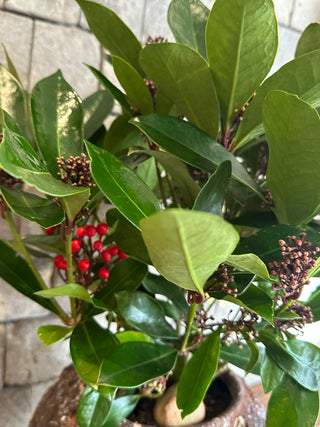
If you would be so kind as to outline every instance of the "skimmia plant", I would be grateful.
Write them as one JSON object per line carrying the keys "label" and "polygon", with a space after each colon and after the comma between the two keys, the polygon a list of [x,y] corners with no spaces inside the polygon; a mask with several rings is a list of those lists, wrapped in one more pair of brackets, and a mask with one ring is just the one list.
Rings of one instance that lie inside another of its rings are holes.
{"label": "skimmia plant", "polygon": [[[0,241],[0,276],[13,287],[56,315],[65,325],[43,325],[37,333],[47,346],[69,336],[71,357],[78,374],[87,385],[78,410],[78,425],[116,426],[135,409],[141,395],[161,395],[167,381],[178,381],[177,402],[183,417],[195,410],[202,400],[220,364],[230,363],[261,376],[265,392],[272,391],[267,412],[266,426],[313,426],[318,416],[320,380],[320,349],[302,338],[304,324],[320,320],[320,289],[313,292],[306,302],[301,300],[301,293],[311,276],[317,276],[320,240],[318,220],[314,219],[320,210],[320,120],[316,108],[320,106],[320,76],[319,23],[308,27],[299,41],[295,58],[267,78],[277,50],[277,25],[272,0],[216,0],[210,12],[199,0],[172,0],[168,12],[168,22],[177,43],[168,42],[160,35],[152,35],[144,46],[110,8],[87,0],[77,0],[94,34],[107,51],[106,55],[120,84],[116,86],[98,70],[89,67],[104,88],[82,101],[59,71],[37,83],[30,94],[26,92],[9,57],[7,68],[1,66],[0,90],[2,139],[0,149],[1,214],[12,230],[12,241]],[[44,231],[22,239],[14,223],[13,213],[40,225]],[[55,287],[46,284],[34,265],[35,257],[44,258],[54,269]],[[236,305],[224,319],[215,318],[213,309],[222,300]],[[122,111],[107,131],[103,123],[116,100]],[[70,310],[62,308],[55,297],[70,298]],[[94,316],[105,313],[106,327],[97,323]],[[113,205],[105,215],[104,203]]]}

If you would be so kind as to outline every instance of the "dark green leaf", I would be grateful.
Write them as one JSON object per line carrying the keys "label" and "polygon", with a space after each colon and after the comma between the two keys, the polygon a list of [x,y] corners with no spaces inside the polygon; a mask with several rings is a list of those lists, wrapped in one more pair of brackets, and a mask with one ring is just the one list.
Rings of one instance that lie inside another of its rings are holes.
{"label": "dark green leaf", "polygon": [[294,95],[279,91],[272,91],[267,95],[263,109],[263,122],[269,147],[269,157],[267,173],[267,185],[271,192],[277,216],[280,223],[295,225],[306,223],[314,217],[320,206],[320,191],[317,182],[320,178],[320,149],[319,145],[320,131],[320,119],[316,109]]}
{"label": "dark green leaf", "polygon": [[165,314],[159,302],[150,296],[142,292],[134,292],[122,291],[117,296],[117,304],[122,318],[132,327],[148,335],[159,338],[175,339],[177,338],[177,334],[165,318]]}
{"label": "dark green leaf", "polygon": [[[180,209],[168,209],[141,221],[142,235],[154,266],[165,278],[183,288],[203,293],[203,287],[206,281],[217,268],[220,263],[225,261],[233,251],[239,238],[238,234],[234,228],[220,217],[205,212],[191,211]],[[193,230],[197,230],[196,235]]]}
{"label": "dark green leaf", "polygon": [[117,386],[126,388],[137,387],[153,379],[166,374],[171,370],[175,362],[177,354],[176,350],[168,346],[158,344],[139,342],[129,342],[120,345],[109,355],[105,358],[102,365],[98,382],[101,384]]}
{"label": "dark green leaf", "polygon": [[133,412],[139,400],[140,396],[138,395],[130,395],[126,396],[123,396],[114,400],[113,400],[111,408],[108,415],[107,424],[105,427],[115,427],[119,426],[122,421],[129,415]]}
{"label": "dark green leaf", "polygon": [[109,413],[115,393],[116,389],[114,387],[110,387],[109,393],[103,395],[95,391],[91,388],[87,387],[81,397],[79,403],[77,411],[77,421],[80,427],[108,427],[107,420]]}
{"label": "dark green leaf", "polygon": [[261,191],[257,185],[234,156],[208,135],[190,123],[173,117],[168,117],[155,114],[145,116],[139,116],[129,121],[145,133],[162,148],[170,152],[186,162],[194,166],[211,173],[215,171],[216,167],[225,160],[230,160],[232,165],[232,174],[234,179],[247,186],[254,192],[261,196]]}
{"label": "dark green leaf", "polygon": [[[220,357],[224,360],[244,370],[245,370],[247,366],[251,356],[251,352],[247,344],[245,343],[242,344],[242,348],[240,349],[237,343],[235,343],[228,345],[222,343],[220,351]],[[257,362],[251,372],[258,375],[260,374],[260,366]]]}
{"label": "dark green leaf", "polygon": [[301,36],[298,43],[295,53],[295,57],[297,57],[318,49],[320,49],[320,24],[318,23],[311,23],[304,31]]}
{"label": "dark green leaf", "polygon": [[194,211],[195,210],[203,211],[222,216],[222,208],[224,204],[225,200],[225,194],[230,182],[231,174],[232,170],[231,163],[228,159],[220,164],[214,174],[210,178],[204,186],[201,191],[198,195],[193,207]]}
{"label": "dark green leaf", "polygon": [[169,4],[168,15],[168,23],[172,32],[174,35],[176,42],[184,44],[196,50],[206,59],[205,30],[209,14],[209,9],[199,0],[174,0]]}
{"label": "dark green leaf", "polygon": [[225,129],[229,128],[235,116],[234,109],[240,110],[269,72],[276,54],[278,41],[277,24],[272,0],[246,0],[242,1],[236,0],[216,0],[213,6],[208,20],[206,32],[206,40],[208,60],[213,73],[213,78],[220,104],[223,124]]}
{"label": "dark green leaf", "polygon": [[275,389],[278,385],[283,377],[284,373],[282,369],[269,357],[267,352],[265,351],[261,359],[261,378],[263,387],[265,394]]}
{"label": "dark green leaf", "polygon": [[99,188],[121,213],[138,228],[141,219],[147,217],[161,208],[158,200],[151,190],[134,172],[119,159],[109,152],[101,149],[87,142],[87,147],[91,160],[91,164],[92,174]]}
{"label": "dark green leaf", "polygon": [[107,133],[105,137],[104,144],[104,148],[111,152],[115,154],[126,152],[128,148],[133,146],[146,147],[147,149],[147,145],[140,131],[134,126],[128,123],[128,120],[133,116],[129,116],[124,115],[118,117],[114,120]]}
{"label": "dark green leaf", "polygon": [[299,426],[308,427],[314,427],[318,416],[319,406],[319,396],[317,391],[311,391],[301,387],[298,383],[288,376],[284,376],[281,382],[273,392],[269,401],[267,413],[266,427],[295,427]]}
{"label": "dark green leaf", "polygon": [[114,71],[121,85],[125,91],[129,99],[134,107],[138,108],[141,113],[144,114],[152,113],[154,110],[154,106],[152,97],[150,91],[145,82],[143,78],[138,72],[135,68],[122,58],[117,56],[112,56],[112,62]]}
{"label": "dark green leaf", "polygon": [[111,9],[97,3],[85,0],[76,0],[86,17],[89,27],[99,41],[110,53],[121,57],[131,64],[135,69],[140,70],[138,58],[141,48],[140,43],[132,32]]}
{"label": "dark green leaf", "polygon": [[106,90],[99,90],[88,97],[84,100],[82,105],[84,113],[84,138],[89,140],[98,130],[101,126],[106,117],[109,115],[112,110],[114,104],[113,99],[110,95]]}
{"label": "dark green leaf", "polygon": [[78,374],[84,382],[93,387],[97,386],[97,381],[99,374],[102,361],[117,347],[118,343],[114,335],[99,326],[94,320],[90,319],[89,321],[78,324],[71,335],[70,344],[70,350],[73,363]]}
{"label": "dark green leaf", "polygon": [[157,43],[148,45],[142,50],[140,62],[147,74],[156,84],[165,96],[171,100],[182,114],[187,117],[189,121],[193,123],[208,133],[214,138],[217,137],[219,129],[219,106],[215,90],[212,79],[212,74],[206,61],[197,52],[185,45],[172,43]]}
{"label": "dark green leaf", "polygon": [[[158,176],[156,164],[155,160],[153,158],[149,158],[143,162],[138,165],[136,171],[137,175],[153,190],[157,187],[159,181],[158,180]],[[159,165],[160,173],[161,173],[163,169]]]}
{"label": "dark green leaf", "polygon": [[38,330],[38,335],[39,337],[46,346],[49,346],[61,340],[67,336],[68,334],[72,332],[72,329],[65,327],[57,325],[43,325],[45,326],[40,326]]}
{"label": "dark green leaf", "polygon": [[65,253],[65,246],[64,242],[61,237],[61,235],[52,235],[42,234],[38,235],[34,234],[23,238],[23,243],[28,246],[33,246],[42,250],[59,254],[64,255]]}
{"label": "dark green leaf", "polygon": [[256,364],[258,360],[260,355],[258,347],[256,343],[252,340],[248,340],[247,343],[249,348],[251,352],[251,356],[245,369],[246,373],[247,374],[251,372]]}
{"label": "dark green leaf", "polygon": [[56,158],[62,156],[66,158],[73,156],[80,155],[83,151],[83,113],[81,101],[78,95],[64,79],[60,70],[37,83],[33,89],[31,97],[31,106],[33,122],[38,147],[43,158],[50,172],[55,176],[59,170],[57,163]]}
{"label": "dark green leaf", "polygon": [[220,328],[215,332],[210,334],[195,352],[192,357],[188,362],[183,371],[178,384],[177,397],[177,407],[182,410],[182,418],[196,410],[196,409],[203,400],[213,378],[218,366],[220,347]]}
{"label": "dark green leaf", "polygon": [[45,228],[49,228],[62,222],[64,218],[64,212],[62,208],[50,198],[50,199],[41,198],[33,194],[22,191],[18,189],[12,189],[1,185],[1,193],[4,199],[13,212],[28,220],[36,223]]}

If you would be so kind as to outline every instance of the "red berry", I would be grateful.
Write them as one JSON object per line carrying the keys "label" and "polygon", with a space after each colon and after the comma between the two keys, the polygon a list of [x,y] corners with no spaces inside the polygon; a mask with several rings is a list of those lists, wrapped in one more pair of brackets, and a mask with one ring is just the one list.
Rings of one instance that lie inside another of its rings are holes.
{"label": "red berry", "polygon": [[119,251],[119,248],[115,245],[111,245],[109,248],[109,250],[111,254],[112,257],[117,255]]}
{"label": "red berry", "polygon": [[81,241],[79,240],[73,240],[72,243],[72,252],[74,253],[78,252],[81,248]]}
{"label": "red berry", "polygon": [[103,279],[105,280],[108,279],[110,273],[108,269],[104,267],[102,267],[99,271],[99,276]]}
{"label": "red berry", "polygon": [[53,234],[56,227],[54,226],[52,227],[46,228],[45,230],[46,234],[51,235]]}
{"label": "red berry", "polygon": [[97,226],[97,233],[101,236],[103,236],[107,234],[109,226],[105,223],[99,223]]}
{"label": "red berry", "polygon": [[93,247],[95,250],[100,252],[101,251],[103,247],[103,243],[100,241],[96,241],[93,243]]}
{"label": "red berry", "polygon": [[79,261],[78,266],[80,270],[80,271],[84,271],[88,270],[89,266],[90,268],[90,264],[89,260],[85,259],[83,259]]}
{"label": "red berry", "polygon": [[96,233],[97,231],[95,226],[93,225],[86,225],[84,228],[84,234],[89,237],[93,237]]}
{"label": "red berry", "polygon": [[57,255],[54,259],[54,263],[57,268],[61,270],[67,270],[67,263],[63,256],[61,255]]}
{"label": "red berry", "polygon": [[101,256],[103,260],[107,263],[111,260],[112,256],[109,250],[107,248],[106,250],[104,250],[101,252]]}
{"label": "red berry", "polygon": [[123,251],[119,249],[118,255],[120,259],[125,259],[129,256],[127,255],[123,252]]}
{"label": "red berry", "polygon": [[76,232],[77,232],[78,237],[82,238],[82,236],[83,238],[85,234],[84,230],[84,227],[78,227]]}

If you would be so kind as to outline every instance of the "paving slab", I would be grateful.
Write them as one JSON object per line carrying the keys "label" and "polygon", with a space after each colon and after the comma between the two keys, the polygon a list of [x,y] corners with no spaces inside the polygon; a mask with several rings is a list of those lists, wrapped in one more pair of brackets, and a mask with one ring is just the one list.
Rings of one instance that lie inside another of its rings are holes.
{"label": "paving slab", "polygon": [[30,83],[31,88],[39,80],[56,72],[59,67],[62,71],[64,77],[79,94],[83,98],[97,90],[98,86],[97,80],[90,71],[84,64],[89,64],[99,69],[101,56],[100,45],[92,34],[84,30],[78,28],[68,27],[37,21],[35,24],[35,33],[32,60]]}
{"label": "paving slab", "polygon": [[[5,365],[4,361],[5,361],[6,338],[6,326],[0,324],[0,391],[2,390],[4,383],[4,379]],[[1,309],[1,304],[0,306],[0,311]]]}
{"label": "paving slab", "polygon": [[320,4],[319,0],[310,0],[306,1],[300,0],[296,0],[295,3],[290,23],[290,26],[301,31],[302,31],[311,23],[316,22],[320,23]]}
{"label": "paving slab", "polygon": [[[16,68],[23,85],[27,87],[28,82],[29,62],[30,52],[31,54],[32,36],[33,21],[32,19],[12,14],[12,13],[1,11],[0,16],[1,23],[0,30],[0,42],[4,44]],[[3,65],[7,66],[5,53],[2,45],[0,48],[0,61]]]}

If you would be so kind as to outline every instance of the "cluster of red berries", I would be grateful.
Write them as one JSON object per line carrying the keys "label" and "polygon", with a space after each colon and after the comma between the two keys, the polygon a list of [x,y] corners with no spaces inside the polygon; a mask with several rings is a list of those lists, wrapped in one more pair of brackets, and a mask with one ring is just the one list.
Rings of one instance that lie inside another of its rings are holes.
{"label": "cluster of red berries", "polygon": [[[107,280],[109,276],[109,264],[113,257],[117,257],[118,260],[127,258],[127,255],[115,245],[110,245],[104,249],[105,246],[101,239],[108,233],[108,225],[105,223],[100,223],[96,226],[92,225],[86,225],[83,227],[78,227],[76,231],[77,237],[76,239],[72,240],[71,247],[74,261],[77,265],[80,272],[80,282],[87,286],[89,285],[92,279],[92,269],[94,263],[103,261],[105,265],[99,269],[98,274],[101,279]],[[61,254],[55,257],[54,262],[55,266],[60,270],[67,270],[67,262]],[[99,237],[95,240],[92,239],[98,235]]]}

